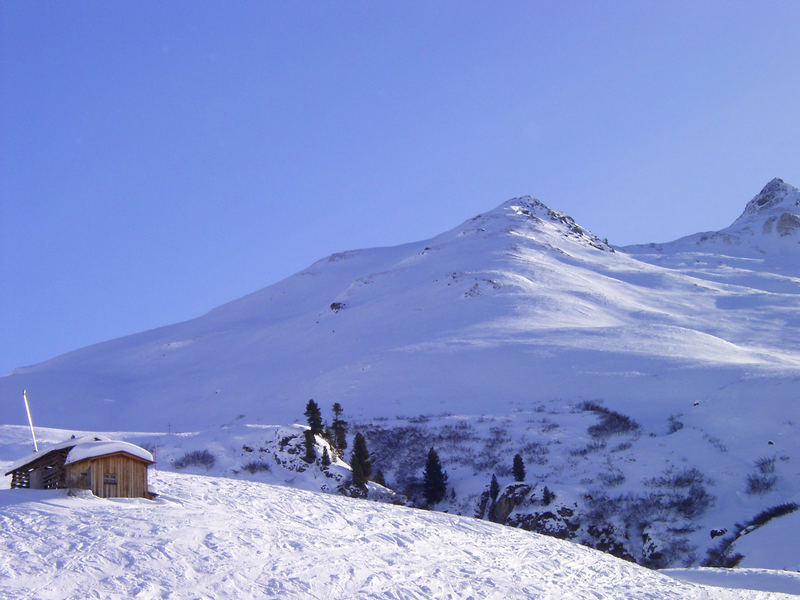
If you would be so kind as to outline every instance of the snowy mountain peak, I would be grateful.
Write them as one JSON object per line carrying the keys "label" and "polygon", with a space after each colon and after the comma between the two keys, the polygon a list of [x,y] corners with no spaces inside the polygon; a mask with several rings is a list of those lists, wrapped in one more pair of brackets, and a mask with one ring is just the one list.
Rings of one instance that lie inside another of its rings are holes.
{"label": "snowy mountain peak", "polygon": [[[501,217],[511,219],[517,224],[540,231],[545,228],[556,231],[562,237],[599,250],[614,252],[610,245],[587,229],[578,224],[572,217],[549,207],[539,200],[530,196],[521,196],[507,201],[485,215],[480,215],[472,220]],[[514,230],[513,224],[510,230]]]}
{"label": "snowy mountain peak", "polygon": [[766,252],[771,251],[763,245],[779,243],[784,247],[787,242],[794,248],[800,241],[800,190],[788,184],[778,178],[774,178],[749,202],[741,216],[728,228],[724,232],[760,240],[759,249]]}
{"label": "snowy mountain peak", "polygon": [[668,243],[630,246],[624,248],[626,252],[642,257],[654,250],[660,255],[697,251],[706,253],[715,252],[729,256],[768,258],[786,262],[783,257],[791,257],[786,265],[793,273],[800,244],[800,190],[786,183],[781,178],[774,178],[747,204],[743,213],[729,226],[721,230],[693,234]]}
{"label": "snowy mountain peak", "polygon": [[761,214],[768,211],[770,212],[787,211],[791,213],[797,213],[800,206],[800,190],[786,183],[781,178],[774,178],[747,204],[743,213],[737,221],[752,215]]}

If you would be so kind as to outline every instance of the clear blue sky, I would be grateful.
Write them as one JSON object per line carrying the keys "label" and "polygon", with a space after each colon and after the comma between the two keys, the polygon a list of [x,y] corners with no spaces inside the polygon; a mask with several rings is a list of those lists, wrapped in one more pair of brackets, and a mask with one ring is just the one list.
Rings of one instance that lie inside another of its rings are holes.
{"label": "clear blue sky", "polygon": [[447,229],[516,195],[531,194],[617,244],[667,240],[728,225],[773,175],[800,186],[800,56],[797,33],[800,2],[671,2],[638,0],[630,2],[37,2],[4,2],[0,12],[0,373],[99,341],[198,316],[213,307],[275,282],[333,251],[420,240]]}

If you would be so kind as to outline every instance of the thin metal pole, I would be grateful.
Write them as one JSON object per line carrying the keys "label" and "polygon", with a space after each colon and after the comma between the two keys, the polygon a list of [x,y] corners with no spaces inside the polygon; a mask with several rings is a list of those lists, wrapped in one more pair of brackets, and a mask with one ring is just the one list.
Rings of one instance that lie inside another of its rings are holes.
{"label": "thin metal pole", "polygon": [[23,392],[23,396],[26,410],[33,442],[34,452],[38,452],[38,447],[35,435],[31,414],[27,397],[27,393],[25,389]]}

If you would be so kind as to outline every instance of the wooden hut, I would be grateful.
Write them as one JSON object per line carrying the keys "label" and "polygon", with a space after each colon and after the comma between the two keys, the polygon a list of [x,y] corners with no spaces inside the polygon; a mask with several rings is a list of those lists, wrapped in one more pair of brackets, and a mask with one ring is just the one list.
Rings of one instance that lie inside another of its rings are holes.
{"label": "wooden hut", "polygon": [[51,489],[68,488],[90,489],[98,497],[139,497],[152,498],[153,494],[148,490],[147,477],[147,468],[154,463],[152,455],[146,450],[131,443],[94,437],[85,437],[68,440],[37,452],[14,463],[6,475],[12,474],[11,488]]}

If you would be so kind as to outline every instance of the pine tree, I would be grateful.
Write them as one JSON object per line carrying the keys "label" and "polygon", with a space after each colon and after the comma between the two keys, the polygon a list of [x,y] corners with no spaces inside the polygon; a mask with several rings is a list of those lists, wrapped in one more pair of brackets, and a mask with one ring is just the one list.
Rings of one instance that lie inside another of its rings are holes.
{"label": "pine tree", "polygon": [[525,469],[524,465],[523,460],[520,454],[515,454],[513,461],[513,467],[512,469],[514,477],[516,481],[521,482],[525,480]]}
{"label": "pine tree", "polygon": [[366,489],[366,479],[364,475],[362,465],[360,461],[354,453],[350,462],[351,469],[352,485],[357,488]]}
{"label": "pine tree", "polygon": [[491,498],[493,502],[496,501],[499,491],[499,485],[495,475],[493,474],[490,484],[489,493]]}
{"label": "pine tree", "polygon": [[316,458],[315,441],[314,435],[310,429],[304,431],[305,443],[305,455],[303,459],[309,464],[314,462]]}
{"label": "pine tree", "polygon": [[436,504],[444,498],[446,490],[447,475],[442,469],[440,461],[435,449],[431,447],[428,454],[423,477],[423,493],[428,504]]}
{"label": "pine tree", "polygon": [[335,443],[334,436],[332,429],[327,424],[324,426],[324,430],[322,434],[323,439],[327,441],[331,445],[335,447]]}
{"label": "pine tree", "polygon": [[348,423],[342,419],[343,410],[340,404],[337,401],[333,406],[333,413],[334,417],[331,426],[333,437],[333,442],[340,451],[344,451],[347,447],[347,442],[346,438]]}
{"label": "pine tree", "polygon": [[353,454],[351,460],[351,468],[355,460],[359,465],[360,471],[363,476],[364,482],[370,479],[372,472],[372,465],[366,445],[365,439],[361,433],[357,433],[354,439],[353,450]]}
{"label": "pine tree", "polygon": [[310,399],[307,404],[304,414],[306,416],[308,424],[313,435],[321,435],[323,432],[323,428],[321,412],[316,402],[312,399]]}
{"label": "pine tree", "polygon": [[323,454],[321,460],[321,464],[322,468],[325,468],[331,465],[331,461],[327,446],[323,448]]}
{"label": "pine tree", "polygon": [[382,470],[378,469],[374,478],[373,479],[374,482],[384,487],[387,487],[384,476]]}

